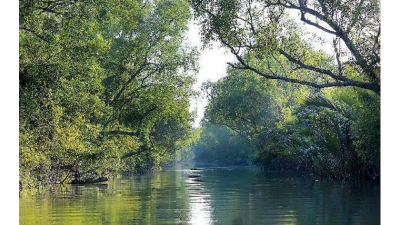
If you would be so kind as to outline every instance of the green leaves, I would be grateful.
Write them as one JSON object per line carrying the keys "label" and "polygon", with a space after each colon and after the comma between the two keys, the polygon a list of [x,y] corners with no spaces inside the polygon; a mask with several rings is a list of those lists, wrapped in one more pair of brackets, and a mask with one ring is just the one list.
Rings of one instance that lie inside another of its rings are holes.
{"label": "green leaves", "polygon": [[[206,46],[213,41],[218,41],[236,57],[237,64],[231,64],[232,68],[252,71],[267,79],[280,80],[287,82],[305,85],[318,89],[349,86],[358,87],[371,90],[378,94],[380,93],[380,19],[379,4],[375,1],[353,1],[349,2],[335,1],[311,1],[304,3],[300,1],[280,1],[270,0],[266,1],[238,0],[213,0],[209,1],[191,1],[195,13],[195,17],[201,25],[202,31],[202,38]],[[281,69],[272,70],[271,61],[278,61],[282,64]],[[357,72],[356,74],[349,72],[346,67],[353,67]],[[317,51],[318,46],[323,46],[323,50]]]}
{"label": "green leaves", "polygon": [[[228,76],[214,83],[207,82],[203,86],[203,91],[207,93],[209,104],[206,109],[201,136],[194,148],[197,158],[211,161],[218,159],[220,152],[229,152],[236,155],[236,146],[229,144],[225,150],[227,143],[246,140],[243,145],[252,152],[243,157],[247,160],[249,155],[254,155],[254,163],[269,169],[304,169],[320,175],[338,178],[360,177],[365,178],[376,178],[379,170],[379,97],[369,91],[357,88],[333,88],[320,91],[316,91],[307,87],[267,80],[246,70],[228,69]],[[271,63],[268,68],[272,71],[281,69],[280,63]],[[228,138],[217,130],[223,128],[232,133]]]}
{"label": "green leaves", "polygon": [[[184,41],[190,16],[189,4],[185,1],[161,1],[143,2],[133,1],[91,1],[87,2],[75,1],[20,1],[20,131],[21,179],[36,180],[43,184],[90,180],[103,176],[111,176],[122,170],[133,171],[139,168],[159,167],[163,162],[171,160],[176,152],[184,147],[180,144],[188,138],[191,128],[191,115],[189,111],[189,98],[194,94],[190,87],[194,81],[193,74],[196,70],[197,51]],[[125,154],[132,157],[124,158]]]}

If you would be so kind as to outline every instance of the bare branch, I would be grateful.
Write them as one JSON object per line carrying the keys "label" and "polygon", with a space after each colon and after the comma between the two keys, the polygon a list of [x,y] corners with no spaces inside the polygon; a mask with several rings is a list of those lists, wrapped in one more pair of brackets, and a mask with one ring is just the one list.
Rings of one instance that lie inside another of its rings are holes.
{"label": "bare branch", "polygon": [[312,71],[328,75],[334,79],[343,81],[347,81],[350,80],[346,78],[341,76],[336,75],[336,74],[329,70],[316,67],[306,64],[295,58],[284,51],[283,50],[279,50],[279,52],[283,55],[290,61],[298,65],[302,68]]}
{"label": "bare branch", "polygon": [[342,64],[340,58],[340,46],[337,45],[340,45],[340,41],[338,39],[334,39],[333,42],[333,44],[335,52],[337,64],[339,75],[341,77],[343,76],[342,69]]}
{"label": "bare branch", "polygon": [[320,25],[305,18],[305,14],[303,13],[301,13],[301,20],[306,23],[319,29],[323,31],[333,35],[337,35],[338,34],[334,31],[328,29]]}

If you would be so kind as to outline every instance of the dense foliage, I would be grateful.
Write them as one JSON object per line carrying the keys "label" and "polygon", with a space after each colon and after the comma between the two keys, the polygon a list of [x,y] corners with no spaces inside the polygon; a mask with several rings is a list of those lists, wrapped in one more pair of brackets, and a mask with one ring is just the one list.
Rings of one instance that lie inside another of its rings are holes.
{"label": "dense foliage", "polygon": [[218,42],[235,56],[236,62],[230,64],[227,77],[215,83],[206,83],[204,86],[210,102],[206,112],[205,123],[224,125],[246,139],[255,152],[255,162],[264,167],[275,169],[306,169],[318,174],[341,178],[357,177],[368,178],[379,178],[380,170],[380,23],[380,2],[375,0],[341,1],[335,0],[202,0],[191,1],[195,16],[201,27],[202,38],[206,46],[214,41]]}
{"label": "dense foliage", "polygon": [[201,128],[200,133],[199,139],[192,144],[191,149],[193,150],[194,158],[196,162],[207,163],[215,163],[223,165],[248,165],[252,163],[253,159],[253,153],[252,149],[246,140],[235,132],[225,126],[220,126],[210,123],[204,123]]}
{"label": "dense foliage", "polygon": [[197,52],[186,43],[185,36],[191,16],[188,3],[180,0],[168,1],[102,1],[30,1],[20,1],[20,94],[20,185],[24,187],[57,183],[94,181],[99,178],[110,176],[122,171],[135,171],[153,169],[172,160],[176,151],[181,150],[190,134],[192,116],[189,112],[189,99],[193,94],[191,87],[194,81],[193,77],[196,67]]}
{"label": "dense foliage", "polygon": [[[297,1],[291,0],[208,0],[196,1],[174,0],[138,1],[74,0],[45,1],[20,0],[19,49],[19,125],[20,187],[32,187],[57,183],[98,181],[122,172],[133,172],[158,169],[174,160],[195,160],[225,163],[246,163],[250,161],[268,169],[305,169],[317,174],[340,178],[358,177],[377,178],[380,173],[380,6],[377,0],[344,1],[330,0]],[[226,77],[214,83],[208,82],[202,86],[209,100],[202,126],[197,130],[191,127],[193,116],[189,110],[189,100],[196,93],[192,90],[198,52],[188,44],[186,38],[192,10],[201,27],[205,46],[217,41],[235,56],[236,61],[231,63]],[[313,34],[303,26],[319,31]],[[318,50],[318,44],[325,46]]]}
{"label": "dense foliage", "polygon": [[[359,177],[364,178],[378,178],[380,169],[380,117],[379,96],[372,92],[356,88],[338,88],[321,91],[317,91],[306,87],[297,87],[291,84],[278,81],[269,81],[250,72],[232,69],[228,70],[228,76],[215,83],[207,83],[203,85],[209,97],[209,102],[203,124],[213,124],[229,128],[227,133],[232,132],[236,135],[236,140],[248,140],[242,149],[251,148],[255,155],[254,162],[267,169],[298,169],[307,170],[319,175],[341,178]],[[220,136],[219,138],[224,144],[208,141],[212,145],[208,149],[216,148],[216,155],[223,151],[223,147],[234,140],[225,141]],[[200,135],[209,136],[208,131]],[[243,159],[247,159],[247,155],[242,155]],[[214,132],[214,137],[218,136]]]}

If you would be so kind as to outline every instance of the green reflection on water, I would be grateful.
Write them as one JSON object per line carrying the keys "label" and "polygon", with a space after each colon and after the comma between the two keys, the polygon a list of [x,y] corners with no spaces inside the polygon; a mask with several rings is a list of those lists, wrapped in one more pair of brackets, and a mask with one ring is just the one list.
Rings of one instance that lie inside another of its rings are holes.
{"label": "green reflection on water", "polygon": [[68,185],[59,188],[50,194],[34,195],[22,194],[20,198],[20,224],[178,224],[379,224],[380,216],[380,190],[379,183],[363,182],[346,182],[319,181],[297,173],[265,173],[252,168],[209,168],[198,171],[191,170],[187,168],[179,168],[175,170],[118,179],[101,184],[81,186],[74,186]]}

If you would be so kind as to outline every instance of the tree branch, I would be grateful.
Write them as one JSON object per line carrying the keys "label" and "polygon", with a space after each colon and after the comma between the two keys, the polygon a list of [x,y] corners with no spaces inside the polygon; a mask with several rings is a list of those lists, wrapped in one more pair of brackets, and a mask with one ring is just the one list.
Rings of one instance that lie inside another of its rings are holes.
{"label": "tree branch", "polygon": [[[351,40],[346,32],[340,28],[340,26],[336,23],[332,19],[327,16],[329,15],[324,15],[315,10],[308,7],[304,5],[296,6],[295,4],[285,1],[285,3],[279,2],[272,3],[268,2],[269,6],[270,5],[282,6],[286,8],[299,10],[303,14],[307,13],[314,16],[328,24],[335,32],[335,35],[342,39],[345,44],[354,57],[356,62],[367,75],[371,80],[373,82],[377,83],[378,79],[372,67],[368,63],[356,47],[352,40]],[[325,6],[321,3],[321,8]],[[328,31],[321,29],[326,32]]]}
{"label": "tree branch", "polygon": [[306,23],[319,29],[323,31],[333,35],[337,35],[338,34],[334,31],[332,31],[320,25],[305,18],[305,14],[303,13],[301,13],[301,20]]}
{"label": "tree branch", "polygon": [[49,43],[51,41],[47,39],[43,36],[36,33],[35,31],[25,27],[19,27],[19,29],[24,30],[34,35],[43,41],[44,41]]}
{"label": "tree branch", "polygon": [[122,156],[121,155],[121,159],[123,159],[136,155],[146,152],[150,149],[148,148],[142,148],[141,150],[135,151],[130,152],[125,154]]}
{"label": "tree branch", "polygon": [[135,132],[124,131],[118,130],[112,130],[114,131],[110,131],[106,132],[106,134],[111,135],[126,135],[130,136],[139,137],[139,134]]}
{"label": "tree branch", "polygon": [[284,51],[280,49],[279,48],[279,52],[283,55],[290,61],[298,65],[302,68],[312,71],[328,75],[334,79],[344,81],[349,81],[349,79],[341,76],[336,75],[336,74],[329,70],[316,67],[306,64],[295,58]]}

